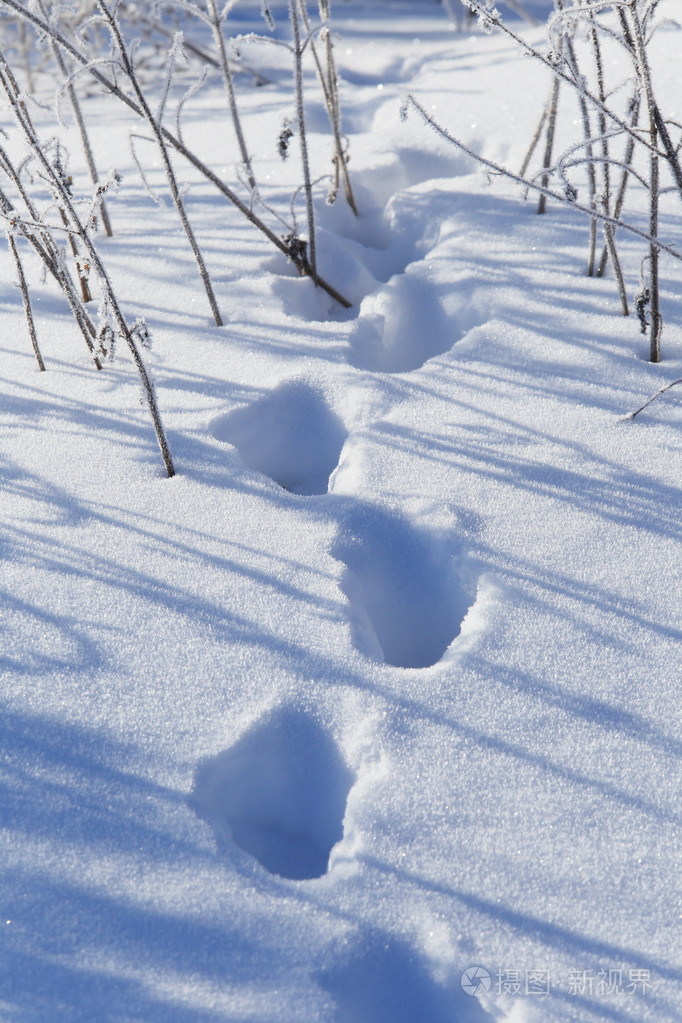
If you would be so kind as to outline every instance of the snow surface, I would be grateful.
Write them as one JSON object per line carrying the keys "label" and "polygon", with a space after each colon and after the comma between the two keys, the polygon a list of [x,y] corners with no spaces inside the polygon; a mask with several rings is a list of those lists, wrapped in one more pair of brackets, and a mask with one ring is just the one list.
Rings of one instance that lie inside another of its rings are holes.
{"label": "snow surface", "polygon": [[[336,4],[337,53],[359,220],[344,205],[318,203],[320,271],[355,304],[347,313],[292,268],[205,184],[193,178],[187,206],[204,249],[227,326],[216,328],[170,202],[158,210],[141,184],[128,150],[126,110],[91,96],[93,141],[101,163],[124,174],[120,194],[109,202],[115,237],[98,242],[129,316],[145,315],[154,337],[151,366],[178,473],[168,481],[126,352],[96,374],[61,300],[27,260],[46,372],[37,372],[16,289],[0,294],[1,374],[0,669],[2,681],[2,931],[0,1019],[9,1023],[136,1021],[174,1023],[531,1023],[677,1021],[682,1017],[681,437],[679,393],[672,391],[631,423],[621,417],[682,371],[679,269],[665,260],[663,363],[651,366],[636,320],[620,317],[613,280],[583,277],[587,226],[555,205],[541,218],[512,185],[486,176],[399,106],[409,88],[444,124],[489,157],[519,167],[548,89],[544,73],[497,36],[450,32],[442,7],[424,2]],[[258,89],[239,76],[239,96],[257,172],[283,210],[298,168],[277,158],[275,137],[292,106],[285,55],[251,44],[244,51],[273,81]],[[234,158],[219,81],[213,81],[186,106],[186,139],[213,146],[213,164],[227,169]],[[327,167],[330,140],[311,79],[308,118],[314,160]],[[678,38],[670,28],[659,36],[657,74],[679,92]],[[642,243],[620,236],[630,294],[637,288]],[[492,981],[469,994],[473,967],[484,967]],[[680,218],[672,205],[665,230],[680,245]],[[149,185],[164,195],[160,167],[150,165]],[[550,991],[525,994],[533,970]]]}

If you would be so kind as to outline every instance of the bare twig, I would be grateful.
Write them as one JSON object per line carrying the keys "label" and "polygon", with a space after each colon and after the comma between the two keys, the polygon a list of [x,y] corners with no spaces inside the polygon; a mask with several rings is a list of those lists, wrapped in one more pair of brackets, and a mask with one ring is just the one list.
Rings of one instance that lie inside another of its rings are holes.
{"label": "bare twig", "polygon": [[319,0],[320,13],[323,19],[322,32],[325,47],[326,69],[322,64],[313,38],[305,0],[299,0],[301,15],[310,38],[309,44],[316,68],[334,140],[335,190],[337,189],[339,176],[343,178],[344,189],[347,201],[355,215],[359,216],[350,180],[348,169],[348,155],[343,142],[341,127],[341,114],[338,90],[338,81],[333,51],[332,36],[329,20],[329,0]]}
{"label": "bare twig", "polygon": [[211,280],[200,249],[187,215],[160,124],[148,105],[123,39],[118,22],[114,14],[103,0],[97,0],[98,7],[104,17],[117,49],[119,59],[135,95],[140,109],[156,140],[172,198],[196,262],[216,325],[222,327],[223,321],[217,303]]}
{"label": "bare twig", "polygon": [[256,182],[242,127],[236,99],[232,75],[227,56],[220,17],[215,0],[206,0],[209,21],[212,29],[217,48],[232,120],[243,164],[251,190],[256,187]]}
{"label": "bare twig", "polygon": [[544,193],[547,197],[588,216],[593,216],[603,224],[608,224],[615,228],[620,228],[654,245],[659,251],[663,251],[682,262],[682,255],[670,245],[627,222],[589,207],[557,191],[542,186],[530,179],[521,176],[495,162],[485,158],[458,139],[437,123],[412,94],[406,97],[404,109],[410,104],[417,110],[427,124],[446,140],[460,149],[490,171],[515,182],[525,189],[529,189],[539,194]]}
{"label": "bare twig", "polygon": [[[56,61],[65,82],[67,91],[81,139],[87,166],[93,184],[97,189],[98,183],[98,174],[90,141],[79,101],[60,48],[53,40],[51,46]],[[100,206],[100,213],[107,238],[112,236],[112,229],[105,202],[102,200]],[[38,6],[46,20],[49,19],[42,0],[38,0]]]}
{"label": "bare twig", "polygon": [[8,241],[11,253],[14,260],[17,273],[19,286],[21,291],[29,335],[33,349],[40,371],[45,371],[45,366],[38,343],[28,287],[12,231],[10,228],[7,232]]}
{"label": "bare twig", "polygon": [[[302,275],[311,277],[318,286],[345,308],[350,308],[351,304],[342,294],[318,274],[290,241],[280,237],[255,213],[251,205],[244,203],[228,185],[212,171],[203,161],[166,127],[160,125],[159,130],[164,140],[187,159],[231,204],[295,265]],[[52,39],[101,85],[109,93],[115,96],[137,115],[145,119],[145,114],[139,103],[118,86],[114,80],[103,73],[98,66],[90,61],[61,33],[31,11],[23,7],[19,0],[1,0],[5,5],[13,10],[22,18],[30,22],[40,31]]]}
{"label": "bare twig", "polygon": [[544,172],[541,179],[541,183],[543,190],[540,194],[538,204],[538,214],[544,214],[546,210],[547,188],[549,181],[549,169],[552,163],[552,155],[557,116],[560,81],[559,77],[554,77],[548,107],[548,114],[543,161]]}
{"label": "bare twig", "polygon": [[650,361],[655,363],[660,361],[661,353],[661,337],[663,322],[660,309],[659,266],[659,248],[656,243],[658,232],[659,194],[659,159],[656,145],[658,136],[656,107],[647,52],[644,27],[637,8],[636,0],[626,0],[626,9],[629,16],[636,63],[637,78],[647,106],[651,147],[650,151],[649,194],[649,234],[651,238],[649,253],[650,349]]}
{"label": "bare twig", "polygon": [[302,64],[303,48],[301,38],[299,15],[297,0],[289,0],[289,15],[293,33],[294,85],[302,168],[308,230],[308,253],[307,258],[314,278],[316,274],[316,247],[314,213],[311,181],[303,100],[303,77]]}
{"label": "bare twig", "polygon": [[89,234],[82,223],[72,199],[59,174],[48,158],[35,133],[31,121],[21,100],[17,84],[3,55],[0,51],[0,84],[8,99],[15,118],[28,144],[68,221],[70,227],[77,235],[87,252],[91,266],[97,275],[119,332],[126,342],[139,374],[168,477],[174,476],[174,466],[162,422],[153,386],[143,361],[133,332],[126,321],[110,282],[109,277]]}
{"label": "bare twig", "polygon": [[675,386],[682,384],[682,378],[679,378],[663,386],[648,399],[641,407],[625,416],[625,420],[632,420],[641,412],[645,409],[654,401],[663,394]]}

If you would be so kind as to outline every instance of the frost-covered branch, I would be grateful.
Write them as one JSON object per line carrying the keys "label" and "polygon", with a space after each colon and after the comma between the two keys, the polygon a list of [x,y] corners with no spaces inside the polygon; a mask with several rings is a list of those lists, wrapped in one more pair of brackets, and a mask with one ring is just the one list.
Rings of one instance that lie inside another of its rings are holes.
{"label": "frost-covered branch", "polygon": [[[160,116],[154,116],[144,94],[134,67],[134,61],[126,46],[121,33],[120,25],[114,13],[103,0],[97,0],[99,8],[112,36],[123,69],[131,86],[142,114],[152,133],[157,145],[173,201],[196,262],[216,325],[221,327],[223,323],[210,277],[200,248],[186,212],[161,126],[161,118],[163,114],[163,103],[160,109]],[[168,68],[168,81],[172,74],[172,52],[170,53]]]}
{"label": "frost-covered branch", "polygon": [[12,72],[1,51],[0,54],[0,85],[8,100],[15,120],[30,150],[53,193],[54,199],[71,228],[82,243],[91,266],[99,281],[106,306],[111,312],[120,336],[125,340],[139,374],[166,470],[169,477],[174,475],[174,466],[162,422],[152,382],[140,354],[135,331],[128,326],[103,263],[89,233],[83,225],[59,167],[53,164],[37,136]]}
{"label": "frost-covered branch", "polygon": [[650,243],[654,243],[657,249],[665,252],[677,260],[682,261],[682,255],[673,247],[633,225],[613,216],[591,208],[579,202],[574,198],[538,184],[533,180],[515,173],[499,164],[482,156],[446,130],[430,115],[412,94],[407,95],[402,111],[406,114],[408,105],[413,106],[428,125],[446,140],[474,159],[478,163],[494,173],[512,180],[524,188],[545,196],[588,216],[594,216],[602,223],[617,228],[621,228]]}
{"label": "frost-covered branch", "polygon": [[[159,132],[165,142],[181,155],[205,178],[255,227],[294,264],[302,275],[311,276],[315,283],[343,307],[350,308],[351,304],[341,293],[315,271],[308,260],[303,257],[296,245],[292,245],[289,239],[280,237],[256,214],[251,204],[244,203],[230,186],[211,170],[202,160],[165,126],[159,125]],[[116,83],[115,77],[110,77],[101,70],[101,61],[93,62],[62,34],[33,12],[24,8],[19,0],[3,0],[4,5],[29,22],[39,31],[54,41],[107,92],[116,97],[138,116],[148,120],[137,99],[130,96]]]}

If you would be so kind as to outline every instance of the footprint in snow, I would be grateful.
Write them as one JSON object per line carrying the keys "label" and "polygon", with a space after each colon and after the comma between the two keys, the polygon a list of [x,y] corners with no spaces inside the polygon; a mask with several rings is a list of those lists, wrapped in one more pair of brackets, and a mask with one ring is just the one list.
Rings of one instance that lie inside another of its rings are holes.
{"label": "footprint in snow", "polygon": [[477,999],[465,995],[457,981],[443,986],[434,980],[428,967],[428,960],[420,956],[407,942],[374,928],[369,929],[345,940],[342,947],[334,950],[333,962],[318,974],[317,981],[335,1000],[335,1023],[484,1023],[492,1023],[492,1018],[482,1007]]}
{"label": "footprint in snow", "polygon": [[197,814],[211,824],[221,845],[234,843],[257,860],[271,873],[295,880],[318,878],[326,873],[332,847],[343,838],[343,822],[348,794],[354,779],[332,738],[310,715],[296,708],[282,707],[257,722],[231,747],[198,767],[190,801]]}
{"label": "footprint in snow", "polygon": [[430,359],[451,349],[459,336],[451,319],[445,312],[437,290],[429,280],[417,274],[408,272],[393,277],[383,286],[363,301],[360,315],[355,324],[351,336],[350,363],[359,368],[382,372],[405,372],[420,368]]}
{"label": "footprint in snow", "polygon": [[357,501],[343,518],[331,554],[347,567],[341,584],[353,610],[352,635],[356,647],[375,659],[397,667],[412,668],[428,667],[438,662],[452,641],[459,633],[463,620],[474,599],[461,571],[461,561],[453,559],[452,542],[415,527],[397,512]]}
{"label": "footprint in snow", "polygon": [[269,477],[285,489],[300,495],[323,494],[327,492],[329,477],[337,465],[347,433],[343,424],[330,407],[321,391],[301,379],[283,383],[268,394],[248,406],[214,418],[208,428],[217,440],[235,445],[245,466]]}

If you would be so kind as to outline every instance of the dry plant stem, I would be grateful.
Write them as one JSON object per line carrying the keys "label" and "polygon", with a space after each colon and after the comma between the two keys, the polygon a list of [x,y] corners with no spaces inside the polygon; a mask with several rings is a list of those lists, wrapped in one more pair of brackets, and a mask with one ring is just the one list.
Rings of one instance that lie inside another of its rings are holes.
{"label": "dry plant stem", "polygon": [[[260,219],[250,206],[246,205],[200,158],[166,128],[160,125],[160,132],[165,140],[190,163],[255,227],[277,248],[296,265],[301,274],[311,276],[316,284],[320,287],[344,308],[350,308],[351,304],[342,294],[318,274],[312,274],[309,266],[302,262],[296,253],[287,242],[272,231],[265,222]],[[89,63],[87,59],[63,36],[31,12],[22,7],[18,0],[3,0],[4,4],[12,8],[21,17],[29,21],[43,33],[53,40],[79,64],[109,93],[115,96],[138,116],[144,117],[143,111],[137,103],[117,86],[115,82]]]}
{"label": "dry plant stem", "polygon": [[[348,158],[343,145],[341,126],[340,104],[338,93],[338,82],[334,58],[331,31],[329,25],[329,6],[327,0],[320,0],[320,10],[324,20],[323,30],[325,42],[326,72],[323,67],[311,35],[309,45],[312,53],[324,99],[334,140],[335,156],[335,184],[338,188],[339,173],[343,179],[344,189],[347,201],[355,216],[359,215],[355,201],[348,171]],[[299,0],[300,13],[307,32],[310,33],[311,28],[305,0]]]}
{"label": "dry plant stem", "polygon": [[46,177],[56,194],[73,230],[79,237],[97,274],[119,332],[127,344],[139,374],[168,477],[174,476],[173,463],[152,384],[132,333],[121,310],[103,264],[92,241],[80,220],[69,194],[59,176],[47,158],[33,130],[32,125],[12,84],[13,79],[5,74],[7,67],[3,57],[0,53],[0,82],[12,106],[13,112],[31,150],[41,165]]}
{"label": "dry plant stem", "polygon": [[313,278],[316,276],[316,252],[314,214],[312,192],[303,100],[302,48],[298,8],[296,0],[289,0],[289,15],[293,33],[294,55],[294,86],[298,125],[308,229],[308,256]]}
{"label": "dry plant stem", "polygon": [[[183,38],[184,49],[195,56],[204,63],[216,68],[220,68],[220,61],[187,38]],[[175,33],[162,24],[147,17],[143,14],[139,14],[139,21],[166,38],[172,41],[175,37]],[[236,64],[237,68],[248,72],[255,80],[255,84],[259,86],[273,83],[258,71],[240,61],[236,62],[234,60],[230,63]]]}
{"label": "dry plant stem", "polygon": [[[22,232],[56,280],[65,295],[97,369],[102,368],[93,343],[96,336],[96,331],[76,293],[72,280],[47,227],[43,226],[17,171],[5,150],[0,145],[0,165],[15,186],[25,205],[32,223],[36,225],[35,230],[40,239],[31,231],[27,231],[24,226],[20,225]],[[35,136],[33,126],[25,104],[18,99],[20,91],[11,69],[0,50],[0,66],[6,81],[5,87],[11,102],[21,113],[31,134]],[[7,196],[0,190],[0,209],[6,217],[12,210],[12,204]]]}
{"label": "dry plant stem", "polygon": [[95,348],[97,333],[96,329],[77,293],[71,278],[55,244],[49,234],[43,228],[40,232],[40,240],[31,232],[23,231],[25,236],[54,278],[67,300],[97,370],[102,370],[102,365]]}
{"label": "dry plant stem", "polygon": [[21,291],[29,334],[33,349],[40,371],[45,371],[45,365],[39,348],[28,288],[23,269],[14,238],[11,232],[8,232],[8,239],[9,245],[15,264],[17,272],[19,285]]}
{"label": "dry plant stem", "polygon": [[31,93],[35,93],[35,83],[31,66],[31,58],[28,56],[30,48],[27,41],[26,25],[22,23],[19,31],[20,45],[24,62],[28,88]]}
{"label": "dry plant stem", "polygon": [[72,232],[69,229],[69,224],[63,209],[60,208],[60,215],[64,226],[67,230],[69,243],[75,263],[81,290],[83,302],[87,303],[91,301],[92,297],[87,279],[83,275],[81,271],[81,266],[77,244]]}
{"label": "dry plant stem", "polygon": [[405,101],[415,108],[427,124],[443,138],[492,172],[515,182],[524,188],[546,196],[569,208],[577,211],[589,217],[594,216],[601,224],[609,224],[615,229],[620,228],[637,237],[655,245],[658,250],[668,254],[682,263],[682,254],[659,238],[654,238],[645,231],[639,229],[633,225],[593,209],[575,200],[570,200],[563,194],[543,187],[530,179],[521,177],[503,166],[485,158],[448,132],[435,120],[410,93]]}
{"label": "dry plant stem", "polygon": [[442,0],[443,6],[445,9],[448,18],[451,24],[457,26],[458,30],[461,30],[460,21],[459,17],[456,16],[452,6],[451,0]]}
{"label": "dry plant stem", "polygon": [[[594,207],[596,203],[596,178],[589,111],[584,97],[579,93],[579,103],[583,125],[583,130],[587,160],[588,186],[590,206]],[[587,275],[593,277],[596,252],[597,224],[596,218],[591,218],[590,223],[588,253]],[[566,37],[565,43],[574,77],[578,80],[579,73],[577,58],[571,37]],[[557,0],[557,6],[562,9]]]}
{"label": "dry plant stem", "polygon": [[[624,316],[629,316],[629,309],[625,284],[622,269],[615,244],[613,227],[604,223],[605,248],[611,258],[621,303],[621,308]],[[611,192],[609,148],[605,113],[601,109],[598,113],[600,135],[602,140],[603,200],[604,210],[608,215],[611,211]],[[590,35],[597,72],[598,93],[601,103],[606,104],[606,94],[602,55],[593,12],[590,12]]]}
{"label": "dry plant stem", "polygon": [[628,421],[634,419],[638,414],[649,406],[655,400],[669,390],[678,385],[682,384],[682,378],[678,378],[662,387],[654,394],[641,406],[635,411],[629,414],[625,417]]}
{"label": "dry plant stem", "polygon": [[[597,233],[597,221],[594,217],[590,220],[588,250],[587,276],[593,276],[595,272]],[[588,172],[588,176],[593,179],[594,177],[594,169],[592,164],[591,168]],[[595,197],[593,192],[591,198],[590,205],[594,206],[594,201]],[[592,180],[589,185],[592,185]]]}
{"label": "dry plant stem", "polygon": [[[616,219],[620,218],[625,197],[628,181],[630,175],[628,169],[631,165],[635,146],[634,138],[630,136],[627,141],[623,162],[624,166],[613,210],[613,214]],[[603,276],[605,271],[608,259],[608,246],[605,245],[597,272],[597,276]],[[633,102],[631,124],[635,127],[638,121],[640,104],[639,96],[636,95]]]}
{"label": "dry plant stem", "polygon": [[[588,186],[590,206],[594,207],[596,203],[596,175],[593,156],[592,133],[588,108],[584,96],[578,91],[579,103],[583,125],[583,131],[587,161]],[[577,83],[580,79],[577,57],[572,37],[567,31],[562,36],[561,52],[565,49],[567,55],[567,61],[574,79]],[[596,253],[597,221],[593,217],[590,221],[588,249],[587,276],[593,276]],[[563,12],[564,8],[563,0],[555,0],[555,7],[558,12]],[[548,181],[543,181],[546,186]]]}
{"label": "dry plant stem", "polygon": [[[587,104],[581,95],[579,101],[583,123],[583,128],[585,139],[585,146],[588,162],[587,166],[588,176],[588,187],[590,204],[593,208],[596,203],[596,175],[593,150],[591,139],[591,129]],[[595,266],[597,234],[597,220],[593,217],[590,221],[588,253],[587,276],[593,276]]]}
{"label": "dry plant stem", "polygon": [[117,21],[103,0],[97,0],[98,7],[104,16],[115,43],[123,68],[135,94],[141,110],[156,140],[173,201],[194,256],[208,298],[209,304],[217,326],[223,326],[223,321],[217,303],[210,278],[197,242],[185,211],[179,188],[160,126],[149,107],[139,84],[135,70],[129,58]]}
{"label": "dry plant stem", "polygon": [[[17,226],[55,280],[67,299],[77,324],[82,334],[97,369],[101,370],[102,366],[95,349],[96,330],[77,294],[68,272],[59,257],[59,252],[45,227],[38,224],[32,210],[31,203],[27,203],[31,220],[36,226],[34,232],[20,222]],[[6,217],[12,210],[12,204],[4,193],[0,190],[0,209]]]}
{"label": "dry plant stem", "polygon": [[242,129],[241,120],[237,106],[232,75],[229,66],[221,24],[221,20],[214,0],[206,0],[207,9],[217,48],[230,110],[232,121],[241,155],[243,166],[246,172],[248,182],[251,189],[255,189],[256,182]]}
{"label": "dry plant stem", "polygon": [[[598,124],[601,141],[604,204],[606,213],[610,212],[610,181],[609,148],[607,133],[606,118],[602,108],[598,112]],[[605,107],[606,101],[606,95],[601,48],[592,10],[589,15],[590,21],[589,35],[592,47],[597,75],[597,88],[600,101]]]}
{"label": "dry plant stem", "polygon": [[[88,169],[93,186],[98,187],[98,175],[93,153],[79,101],[73,85],[69,78],[69,74],[62,53],[56,43],[52,41],[51,46],[54,56],[63,78],[67,85],[67,91],[79,132]],[[100,206],[100,212],[105,233],[107,237],[112,237],[112,228],[104,200],[102,200]],[[44,6],[43,0],[39,0],[38,6],[46,20],[48,16]]]}
{"label": "dry plant stem", "polygon": [[73,314],[92,357],[97,370],[102,370],[102,364],[97,354],[94,344],[97,334],[95,327],[85,311],[79,300],[69,276],[64,272],[60,273],[58,268],[48,267],[64,292]]}
{"label": "dry plant stem", "polygon": [[[650,307],[650,361],[656,363],[660,361],[661,355],[661,337],[663,324],[660,309],[659,267],[659,248],[652,240],[649,253]],[[652,153],[650,157],[650,193],[649,232],[653,240],[658,236],[658,218],[659,172],[658,157]],[[656,141],[656,125],[652,124],[651,136],[652,141]]]}
{"label": "dry plant stem", "polygon": [[[596,204],[596,176],[589,111],[582,91],[578,86],[577,91],[583,126],[587,163],[588,185],[590,206],[594,208]],[[602,170],[604,186],[603,204],[605,213],[610,213],[609,182],[609,164],[608,141],[606,137],[606,118],[601,108],[598,112],[599,124],[599,132],[602,142]],[[623,314],[627,316],[629,312],[624,281],[610,226],[603,224],[607,247],[612,257]],[[597,71],[598,92],[601,105],[605,107],[603,68],[601,57],[601,51],[591,11],[592,23],[590,33],[595,64]],[[565,51],[569,68],[577,85],[581,78],[572,36],[566,33],[562,35],[560,52]],[[593,216],[590,221],[587,268],[587,276],[593,276],[595,271],[597,228],[597,219]],[[548,143],[549,157],[545,154],[545,167],[551,163],[551,147],[550,131],[548,128]],[[563,0],[555,0],[556,9],[561,13],[564,9]],[[538,212],[545,212],[544,197],[540,196]],[[542,184],[547,187],[548,177],[543,175]],[[558,80],[555,76],[554,83],[558,86]]]}
{"label": "dry plant stem", "polygon": [[97,370],[102,370],[102,365],[94,345],[97,335],[95,328],[78,296],[72,281],[65,267],[59,258],[59,254],[52,240],[43,229],[40,233],[40,242],[34,233],[24,229],[23,233],[56,281],[66,298]]}
{"label": "dry plant stem", "polygon": [[[333,117],[331,124],[335,142],[337,175],[340,168],[344,184],[344,190],[347,201],[353,212],[357,217],[359,215],[352,188],[348,171],[348,156],[343,144],[341,132],[341,118],[338,88],[338,80],[334,58],[331,29],[327,23],[325,27],[325,42],[327,62],[327,78],[331,100],[331,106]],[[324,7],[328,21],[328,6],[326,0],[321,0],[321,5]]]}
{"label": "dry plant stem", "polygon": [[[583,117],[583,125],[586,141],[586,146],[589,202],[593,209],[596,204],[596,175],[594,163],[594,156],[591,142],[588,141],[590,137],[589,113],[585,104],[582,100],[580,104]],[[597,234],[597,221],[593,216],[590,221],[589,234],[587,268],[587,276],[593,276],[595,267]]]}
{"label": "dry plant stem", "polygon": [[535,132],[525,156],[519,172],[520,177],[524,177],[527,171],[534,152],[537,146],[547,119],[547,115],[548,111],[546,105],[543,110]]}
{"label": "dry plant stem", "polygon": [[[483,18],[486,22],[515,42],[524,54],[531,56],[545,66],[552,74],[568,84],[573,88],[577,88],[577,84],[572,76],[551,62],[547,56],[523,39],[513,31],[499,18],[491,19],[481,0],[464,0],[468,7]],[[609,121],[619,127],[628,137],[632,137],[645,148],[649,150],[656,149],[645,138],[635,132],[632,127],[602,102],[587,87],[581,87],[579,91],[584,98],[598,110],[603,110]],[[15,7],[18,0],[4,0],[4,2]],[[682,196],[682,171],[678,185]]]}
{"label": "dry plant stem", "polygon": [[465,7],[459,0],[455,0],[458,5],[459,15],[456,16],[453,11],[451,0],[443,0],[443,5],[446,9],[451,23],[456,25],[458,31],[462,32],[473,20],[473,12]]}
{"label": "dry plant stem", "polygon": [[614,229],[610,224],[604,223],[603,228],[606,244],[606,250],[610,255],[614,270],[621,306],[622,313],[625,317],[629,316],[629,308],[625,283],[621,265],[615,245],[614,238]]}
{"label": "dry plant stem", "polygon": [[649,196],[649,234],[652,239],[649,250],[650,348],[650,361],[656,363],[660,361],[661,349],[662,318],[660,311],[659,272],[659,248],[656,242],[658,233],[659,181],[659,163],[657,143],[656,107],[654,97],[644,31],[635,0],[627,0],[627,11],[630,17],[632,40],[636,61],[636,69],[640,88],[644,95],[648,113],[650,145]]}
{"label": "dry plant stem", "polygon": [[[549,174],[548,170],[551,166],[553,146],[556,125],[560,80],[555,76],[552,83],[552,89],[548,109],[548,118],[543,165],[546,171],[542,176],[541,181],[542,188],[546,190],[549,182]],[[542,192],[539,198],[537,214],[545,214],[547,198],[546,192]]]}
{"label": "dry plant stem", "polygon": [[[81,136],[84,153],[93,185],[98,187],[98,174],[86,129],[80,106],[73,86],[69,85],[68,89],[70,98]],[[113,232],[105,200],[101,199],[99,210],[106,237],[112,237]],[[59,53],[58,47],[54,46],[55,53]]]}
{"label": "dry plant stem", "polygon": [[682,169],[679,162],[678,153],[673,144],[668,131],[667,126],[660,113],[658,106],[655,102],[653,105],[653,114],[657,130],[666,155],[667,161],[679,190],[682,194]]}
{"label": "dry plant stem", "polygon": [[[97,335],[95,327],[79,299],[70,277],[63,266],[56,259],[51,261],[45,261],[46,265],[63,291],[79,328],[94,362],[96,369],[101,371],[102,365],[94,345]],[[28,237],[40,255],[41,253],[34,238]]]}

